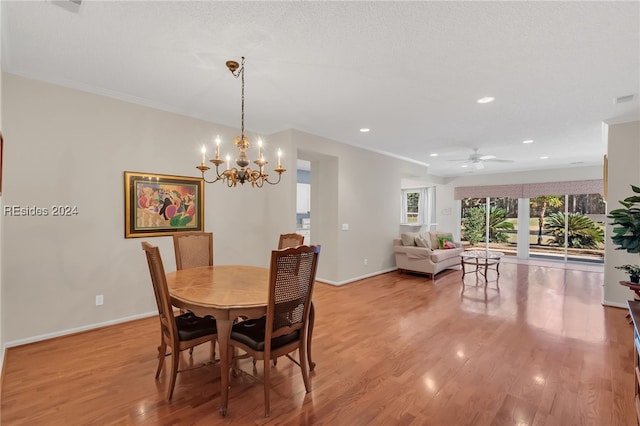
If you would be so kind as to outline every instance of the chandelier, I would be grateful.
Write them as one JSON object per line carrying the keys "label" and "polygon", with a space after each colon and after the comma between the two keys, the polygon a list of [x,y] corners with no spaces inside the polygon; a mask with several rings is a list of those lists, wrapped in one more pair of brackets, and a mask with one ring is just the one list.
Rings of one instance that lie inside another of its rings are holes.
{"label": "chandelier", "polygon": [[278,166],[273,171],[279,174],[277,181],[270,181],[269,176],[264,170],[265,165],[269,162],[263,157],[262,141],[258,139],[258,148],[259,146],[258,159],[252,162],[258,166],[256,170],[249,168],[250,162],[246,155],[246,151],[250,146],[249,140],[244,133],[244,104],[245,80],[244,75],[245,63],[245,59],[243,56],[241,64],[235,61],[227,61],[226,66],[236,78],[241,77],[242,86],[241,107],[241,135],[236,137],[233,144],[239,149],[239,155],[235,161],[237,167],[232,168],[230,163],[231,159],[228,153],[226,157],[226,170],[220,171],[219,168],[225,161],[221,159],[219,154],[220,148],[220,138],[216,137],[216,148],[215,157],[209,161],[215,165],[216,177],[212,180],[207,180],[204,173],[211,168],[205,165],[206,147],[202,145],[202,161],[200,165],[195,167],[201,171],[203,180],[208,183],[213,183],[219,181],[226,183],[228,187],[235,187],[238,183],[243,184],[248,181],[252,186],[262,187],[265,182],[269,184],[274,185],[280,182],[281,174],[287,170],[282,167],[281,160],[282,152],[278,148]]}

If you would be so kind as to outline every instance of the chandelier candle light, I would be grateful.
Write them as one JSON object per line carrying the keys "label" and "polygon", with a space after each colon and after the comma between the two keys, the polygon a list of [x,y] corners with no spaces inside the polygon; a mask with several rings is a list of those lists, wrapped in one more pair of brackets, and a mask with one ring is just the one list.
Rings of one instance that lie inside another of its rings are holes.
{"label": "chandelier candle light", "polygon": [[[239,183],[243,185],[246,182],[250,182],[252,186],[262,187],[265,182],[274,185],[280,182],[282,173],[287,170],[282,167],[281,160],[282,152],[278,148],[278,166],[274,170],[278,175],[278,180],[273,182],[268,179],[269,175],[264,172],[264,166],[269,163],[264,158],[262,140],[258,139],[258,159],[254,161],[258,169],[254,170],[248,167],[250,162],[246,155],[246,151],[250,146],[248,138],[244,134],[244,95],[245,81],[244,77],[245,59],[243,56],[241,64],[235,61],[227,61],[226,65],[231,72],[236,78],[241,76],[242,85],[241,110],[241,135],[235,138],[234,144],[239,150],[239,155],[235,162],[238,167],[230,168],[231,157],[228,153],[225,160],[220,159],[220,138],[216,137],[216,147],[215,158],[209,161],[215,165],[217,177],[210,181],[205,179],[205,172],[211,168],[206,165],[206,148],[203,144],[201,151],[202,155],[202,161],[200,165],[195,167],[201,171],[203,180],[208,183],[213,183],[219,181],[226,183],[228,187],[234,187]],[[220,173],[219,166],[226,162],[226,169]]]}

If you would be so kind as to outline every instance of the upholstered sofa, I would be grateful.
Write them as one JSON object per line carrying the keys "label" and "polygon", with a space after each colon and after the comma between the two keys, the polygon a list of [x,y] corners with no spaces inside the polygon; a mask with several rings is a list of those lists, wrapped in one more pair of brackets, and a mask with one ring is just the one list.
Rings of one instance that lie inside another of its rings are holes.
{"label": "upholstered sofa", "polygon": [[402,233],[400,239],[393,239],[394,251],[397,267],[400,272],[405,271],[417,272],[430,275],[433,280],[435,275],[445,269],[451,268],[460,265],[460,255],[463,251],[461,244],[453,241],[451,233],[435,232],[421,232],[419,233]]}

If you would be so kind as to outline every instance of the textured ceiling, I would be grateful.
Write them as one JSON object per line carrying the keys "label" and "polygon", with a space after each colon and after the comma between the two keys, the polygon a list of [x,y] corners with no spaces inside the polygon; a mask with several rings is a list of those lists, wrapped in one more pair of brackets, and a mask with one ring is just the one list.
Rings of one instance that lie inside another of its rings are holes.
{"label": "textured ceiling", "polygon": [[[430,173],[449,177],[469,173],[461,164],[474,151],[514,162],[488,162],[474,174],[600,164],[606,149],[602,136],[602,121],[618,122],[639,119],[640,2],[632,2],[147,2],[84,1],[79,5],[66,1],[2,1],[2,68],[7,72],[106,95],[239,128],[240,87],[225,67],[225,61],[246,56],[246,125],[249,135],[265,135],[291,128],[430,165]],[[633,101],[615,105],[614,97],[635,94]],[[484,106],[474,102],[485,95],[497,98]],[[364,126],[372,130],[365,134],[358,132]],[[534,144],[521,144],[531,138]]]}

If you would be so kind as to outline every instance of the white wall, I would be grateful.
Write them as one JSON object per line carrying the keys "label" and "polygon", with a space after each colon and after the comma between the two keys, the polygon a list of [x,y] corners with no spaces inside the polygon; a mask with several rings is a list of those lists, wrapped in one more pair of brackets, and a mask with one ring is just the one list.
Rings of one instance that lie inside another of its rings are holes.
{"label": "white wall", "polygon": [[[618,201],[633,195],[630,185],[640,186],[640,122],[636,121],[626,123],[610,125],[607,131],[608,173],[607,207],[608,211],[622,207]],[[627,307],[626,300],[633,300],[633,292],[620,285],[619,281],[628,279],[627,275],[622,271],[615,269],[615,266],[626,264],[640,264],[640,254],[631,254],[621,250],[616,250],[610,238],[612,234],[611,225],[607,221],[605,254],[604,301],[605,305]]]}
{"label": "white wall", "polygon": [[[79,214],[73,217],[3,217],[2,288],[3,318],[22,318],[19,322],[4,322],[4,342],[13,345],[155,313],[155,302],[140,242],[147,239],[160,247],[167,272],[176,269],[170,237],[124,239],[124,171],[152,172],[175,175],[198,176],[199,147],[219,133],[226,145],[220,152],[226,154],[237,129],[15,76],[3,74],[2,109],[5,141],[4,205],[48,207],[55,204],[77,205]],[[205,229],[214,233],[215,263],[267,266],[270,252],[277,244],[277,234],[295,229],[296,158],[299,150],[316,156],[312,161],[314,190],[311,198],[314,217],[312,242],[322,244],[319,278],[339,284],[395,267],[390,240],[398,234],[400,176],[427,174],[424,167],[296,131],[289,131],[265,137],[267,157],[275,164],[273,152],[278,146],[284,150],[283,166],[288,169],[281,184],[258,189],[247,187],[231,189],[219,184],[205,186]],[[104,294],[104,306],[95,306],[95,295]],[[350,225],[349,231],[340,231],[342,222]]]}

